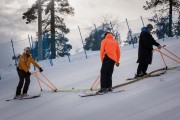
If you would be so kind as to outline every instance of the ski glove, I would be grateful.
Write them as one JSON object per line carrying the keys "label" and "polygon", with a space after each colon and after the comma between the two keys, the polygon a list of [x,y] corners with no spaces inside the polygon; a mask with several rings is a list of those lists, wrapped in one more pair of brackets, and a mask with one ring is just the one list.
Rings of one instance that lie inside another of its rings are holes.
{"label": "ski glove", "polygon": [[158,48],[159,49],[160,49],[164,46],[159,45]]}
{"label": "ski glove", "polygon": [[26,71],[26,76],[30,76],[31,74],[32,73],[28,71],[27,73]]}
{"label": "ski glove", "polygon": [[40,66],[39,71],[42,72],[43,72],[43,70]]}
{"label": "ski glove", "polygon": [[116,66],[119,67],[119,63],[116,63]]}

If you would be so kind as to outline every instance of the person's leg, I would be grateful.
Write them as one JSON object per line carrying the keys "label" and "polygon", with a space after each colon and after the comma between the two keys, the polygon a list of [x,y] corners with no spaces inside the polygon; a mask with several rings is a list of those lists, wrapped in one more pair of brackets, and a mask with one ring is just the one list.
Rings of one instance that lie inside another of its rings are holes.
{"label": "person's leg", "polygon": [[25,77],[24,72],[25,71],[19,70],[18,71],[19,81],[16,91],[16,96],[21,95],[21,90],[23,86]]}
{"label": "person's leg", "polygon": [[143,71],[143,63],[139,63],[137,70],[137,74],[136,75],[137,77],[141,75]]}
{"label": "person's leg", "polygon": [[147,74],[146,72],[148,68],[148,64],[144,64],[143,69],[143,73],[144,75]]}
{"label": "person's leg", "polygon": [[101,84],[101,90],[105,90],[107,87],[107,81],[108,77],[107,77],[109,65],[109,60],[107,58],[107,56],[106,56],[103,61],[101,69],[101,76],[100,80]]}
{"label": "person's leg", "polygon": [[101,85],[101,89],[106,88],[106,83],[107,79],[106,81],[107,77],[107,63],[103,61],[101,69],[101,79],[100,77]]}
{"label": "person's leg", "polygon": [[112,76],[114,69],[114,65],[115,63],[112,59],[109,65],[108,74],[107,84],[107,88],[110,89],[112,88]]}
{"label": "person's leg", "polygon": [[30,76],[27,76],[25,79],[24,89],[23,90],[23,94],[27,94],[27,92],[29,88],[30,80]]}

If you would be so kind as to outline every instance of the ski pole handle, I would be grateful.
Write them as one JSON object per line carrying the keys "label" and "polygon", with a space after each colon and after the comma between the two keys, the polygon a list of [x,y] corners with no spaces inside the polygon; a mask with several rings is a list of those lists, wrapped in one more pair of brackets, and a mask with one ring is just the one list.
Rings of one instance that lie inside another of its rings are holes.
{"label": "ski pole handle", "polygon": [[[159,48],[155,48],[155,49],[152,50],[154,51],[158,49]],[[166,47],[166,45],[163,45],[162,48]]]}

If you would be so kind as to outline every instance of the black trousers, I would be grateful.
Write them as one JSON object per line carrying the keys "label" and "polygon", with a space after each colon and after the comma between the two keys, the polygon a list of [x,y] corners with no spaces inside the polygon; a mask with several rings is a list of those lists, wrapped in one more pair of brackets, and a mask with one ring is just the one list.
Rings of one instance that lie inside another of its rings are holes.
{"label": "black trousers", "polygon": [[[27,93],[27,92],[29,88],[30,82],[30,75],[27,75],[25,72],[25,71],[18,69],[17,70],[19,78],[19,82],[16,90],[16,95],[21,95],[22,92],[24,93],[23,94]],[[23,91],[22,91],[22,87],[23,87]],[[24,85],[24,87],[22,86]]]}
{"label": "black trousers", "polygon": [[101,85],[101,89],[105,89],[113,87],[112,86],[112,75],[114,70],[114,66],[115,62],[107,56],[105,56],[102,64],[101,71],[101,80],[100,78]]}
{"label": "black trousers", "polygon": [[148,63],[139,63],[137,70],[137,75],[144,74],[145,74],[148,68]]}

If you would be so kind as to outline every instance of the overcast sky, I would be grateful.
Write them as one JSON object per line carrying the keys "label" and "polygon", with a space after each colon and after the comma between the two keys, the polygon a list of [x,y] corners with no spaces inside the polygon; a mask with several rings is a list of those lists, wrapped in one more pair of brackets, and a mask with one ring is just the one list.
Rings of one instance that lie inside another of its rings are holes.
{"label": "overcast sky", "polygon": [[[151,11],[144,11],[142,6],[145,5],[145,0],[69,0],[70,3],[72,7],[74,7],[75,11],[75,15],[71,17],[66,17],[65,21],[70,29],[77,29],[77,25],[78,26],[85,28],[101,21],[102,17],[106,15],[110,15],[115,18],[118,17],[119,19],[123,21],[126,17],[128,20],[135,20],[140,18],[140,16],[144,17],[148,17],[151,16]],[[1,0],[0,7],[0,44],[4,43],[9,42],[11,38],[14,40],[20,40],[27,39],[28,34],[35,36],[37,31],[37,23],[27,25],[23,19],[22,21],[22,13],[26,11],[31,5],[34,1],[35,0]]]}
{"label": "overcast sky", "polygon": [[126,18],[129,20],[133,20],[138,19],[141,17],[139,16],[148,17],[149,17],[151,12],[143,10],[143,5],[145,5],[146,0],[69,0],[70,4],[75,8],[75,14],[71,20],[77,24],[81,24],[84,26],[88,24],[88,25],[93,23],[91,22],[99,22],[97,21],[101,20],[102,16],[108,15],[112,15],[112,17],[118,17],[122,20],[124,20]]}

